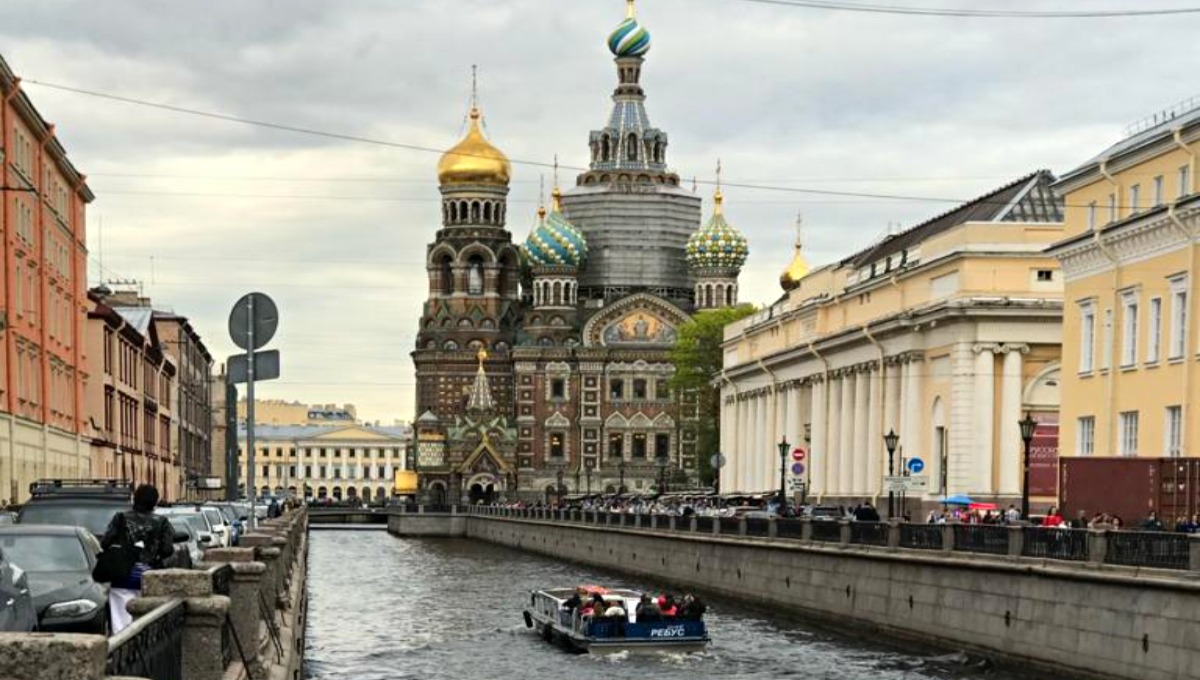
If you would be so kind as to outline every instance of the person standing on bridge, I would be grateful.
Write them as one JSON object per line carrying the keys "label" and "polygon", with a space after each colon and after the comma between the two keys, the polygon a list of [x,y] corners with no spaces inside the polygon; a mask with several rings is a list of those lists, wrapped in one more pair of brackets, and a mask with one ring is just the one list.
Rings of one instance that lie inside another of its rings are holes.
{"label": "person standing on bridge", "polygon": [[127,604],[140,594],[142,587],[142,576],[146,571],[174,566],[174,532],[167,517],[153,513],[159,499],[159,493],[154,485],[144,484],[136,489],[133,495],[132,510],[117,513],[111,520],[101,541],[102,552],[92,576],[99,582],[112,584],[109,591],[109,606],[111,621],[111,633],[116,634],[132,623],[132,617],[127,610]]}

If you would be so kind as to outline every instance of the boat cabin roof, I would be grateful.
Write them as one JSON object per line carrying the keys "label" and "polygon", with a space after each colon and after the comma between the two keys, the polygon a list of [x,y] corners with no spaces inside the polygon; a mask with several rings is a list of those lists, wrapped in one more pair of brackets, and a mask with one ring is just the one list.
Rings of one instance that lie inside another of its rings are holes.
{"label": "boat cabin roof", "polygon": [[581,587],[554,588],[537,590],[535,593],[544,595],[560,602],[564,602],[569,599],[580,589],[586,590],[589,594],[600,593],[605,601],[639,599],[643,593],[629,589],[610,589],[593,586],[579,586]]}

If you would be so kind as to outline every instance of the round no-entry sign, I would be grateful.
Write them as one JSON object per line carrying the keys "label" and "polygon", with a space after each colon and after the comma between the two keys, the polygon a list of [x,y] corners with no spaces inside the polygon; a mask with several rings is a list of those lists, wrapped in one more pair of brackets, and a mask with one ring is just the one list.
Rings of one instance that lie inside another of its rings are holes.
{"label": "round no-entry sign", "polygon": [[804,473],[805,469],[804,465],[801,463],[794,463],[791,469],[794,475],[801,475]]}
{"label": "round no-entry sign", "polygon": [[793,450],[792,455],[793,460],[798,461],[802,461],[806,459],[807,453],[806,449],[802,447],[798,447]]}

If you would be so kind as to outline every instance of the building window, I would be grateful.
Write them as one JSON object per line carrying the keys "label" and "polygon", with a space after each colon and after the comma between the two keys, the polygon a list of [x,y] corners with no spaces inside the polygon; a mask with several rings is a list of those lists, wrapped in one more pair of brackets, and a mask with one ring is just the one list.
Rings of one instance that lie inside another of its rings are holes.
{"label": "building window", "polygon": [[565,392],[565,379],[559,378],[553,378],[550,383],[550,391],[552,399],[564,399],[566,395]]}
{"label": "building window", "polygon": [[1110,193],[1108,197],[1108,222],[1111,223],[1117,221],[1118,208],[1117,195],[1114,193]]}
{"label": "building window", "polygon": [[1153,206],[1156,207],[1163,205],[1164,201],[1164,179],[1161,174],[1153,179]]}
{"label": "building window", "polygon": [[610,382],[610,397],[612,401],[619,401],[624,399],[624,381],[621,379],[612,379]]}
{"label": "building window", "polygon": [[320,449],[319,450],[319,457],[324,458],[327,456],[326,449],[322,448]]}
{"label": "building window", "polygon": [[1129,207],[1130,215],[1133,215],[1139,212],[1140,206],[1140,184],[1135,184],[1130,187],[1129,192],[1130,205]]}
{"label": "building window", "polygon": [[1095,310],[1091,303],[1081,306],[1080,349],[1080,362],[1079,371],[1086,373],[1094,370],[1095,354],[1095,325],[1096,321]]}
{"label": "building window", "polygon": [[1120,413],[1120,456],[1136,456],[1138,451],[1138,439],[1139,413],[1136,411],[1130,411]]}
{"label": "building window", "polygon": [[1159,362],[1161,342],[1162,312],[1162,298],[1155,297],[1149,300],[1148,339],[1146,350],[1146,363],[1151,364]]}
{"label": "building window", "polygon": [[657,379],[655,385],[655,389],[656,399],[660,401],[669,401],[671,398],[671,391],[669,381],[666,379]]}
{"label": "building window", "polygon": [[310,465],[306,465],[304,466],[305,474],[305,478],[307,479],[312,477],[312,466]]}
{"label": "building window", "polygon": [[648,392],[647,381],[644,379],[633,379],[633,399],[641,401],[647,399]]}
{"label": "building window", "polygon": [[334,479],[341,479],[341,471],[340,467],[335,467],[333,472],[334,474],[333,475]]}
{"label": "building window", "polygon": [[1190,194],[1191,192],[1190,166],[1185,165],[1180,167],[1178,174],[1178,197],[1181,198]]}
{"label": "building window", "polygon": [[1039,269],[1036,273],[1036,280],[1039,282],[1053,282],[1053,270],[1047,269]]}
{"label": "building window", "polygon": [[262,468],[262,478],[265,479],[269,477],[269,473],[270,467],[269,465],[263,465]]}
{"label": "building window", "polygon": [[288,467],[289,473],[289,478],[295,478],[297,469],[296,466],[293,465]]}
{"label": "building window", "polygon": [[670,459],[670,434],[660,433],[655,435],[655,457],[659,459]]}
{"label": "building window", "polygon": [[1094,454],[1095,437],[1095,419],[1091,416],[1081,417],[1077,419],[1077,430],[1076,453],[1080,456],[1090,456]]}
{"label": "building window", "polygon": [[1169,359],[1180,359],[1186,353],[1188,316],[1187,312],[1188,300],[1187,281],[1186,277],[1178,277],[1171,280],[1171,321]]}
{"label": "building window", "polygon": [[1165,435],[1165,447],[1166,455],[1170,457],[1180,457],[1182,454],[1183,428],[1182,407],[1177,405],[1167,407],[1166,412]]}
{"label": "building window", "polygon": [[1102,370],[1107,370],[1112,366],[1114,338],[1114,310],[1110,308],[1104,310],[1103,343],[1100,368]]}
{"label": "building window", "polygon": [[565,456],[564,437],[561,433],[551,433],[549,438],[550,448],[550,456],[553,458],[561,458]]}
{"label": "building window", "polygon": [[1087,221],[1087,226],[1089,230],[1094,230],[1096,226],[1097,209],[1098,207],[1096,202],[1092,201],[1088,206]]}
{"label": "building window", "polygon": [[624,436],[620,433],[610,433],[608,440],[608,451],[610,457],[619,458],[624,456]]}
{"label": "building window", "polygon": [[1137,362],[1138,352],[1137,344],[1138,340],[1138,320],[1139,306],[1136,293],[1131,293],[1124,296],[1123,301],[1123,330],[1122,357],[1121,366],[1126,367],[1133,366]]}
{"label": "building window", "polygon": [[647,435],[644,433],[637,433],[633,434],[632,449],[631,453],[633,458],[645,458],[647,453]]}

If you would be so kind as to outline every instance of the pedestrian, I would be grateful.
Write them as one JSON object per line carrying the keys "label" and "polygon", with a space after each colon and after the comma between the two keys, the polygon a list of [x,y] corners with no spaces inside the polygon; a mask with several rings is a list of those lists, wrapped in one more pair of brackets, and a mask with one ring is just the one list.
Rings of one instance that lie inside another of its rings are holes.
{"label": "pedestrian", "polygon": [[1161,532],[1165,531],[1165,527],[1155,511],[1151,511],[1147,517],[1138,527],[1143,531]]}
{"label": "pedestrian", "polygon": [[1010,504],[1009,508],[1005,511],[1005,523],[1014,523],[1022,519],[1020,511],[1015,506]]}
{"label": "pedestrian", "polygon": [[153,513],[159,499],[159,491],[151,484],[142,484],[134,491],[132,510],[117,513],[110,522],[101,541],[104,552],[97,564],[97,571],[110,573],[94,573],[98,581],[112,584],[109,591],[109,608],[111,620],[111,634],[117,634],[132,623],[132,617],[127,610],[127,604],[141,593],[143,575],[146,571],[174,566],[174,533],[167,517]]}
{"label": "pedestrian", "polygon": [[1083,510],[1079,510],[1075,519],[1071,520],[1070,524],[1070,528],[1075,529],[1084,529],[1088,528],[1088,521],[1086,517],[1086,512]]}
{"label": "pedestrian", "polygon": [[1059,527],[1064,525],[1064,520],[1057,507],[1051,507],[1044,519],[1043,518],[1042,526],[1047,527]]}

